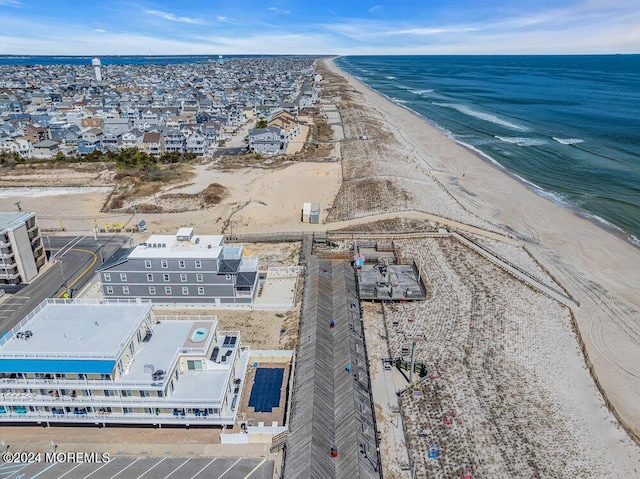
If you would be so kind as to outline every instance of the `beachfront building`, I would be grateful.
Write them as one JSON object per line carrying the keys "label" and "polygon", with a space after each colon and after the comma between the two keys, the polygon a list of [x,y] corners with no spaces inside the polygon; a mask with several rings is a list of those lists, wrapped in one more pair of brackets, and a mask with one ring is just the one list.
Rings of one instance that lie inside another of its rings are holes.
{"label": "beachfront building", "polygon": [[240,332],[219,332],[215,316],[172,317],[154,316],[150,302],[136,301],[77,300],[73,301],[47,299],[0,340],[0,422],[23,422],[47,424],[52,422],[150,424],[194,424],[229,425],[234,423],[246,370],[249,352],[240,350]]}
{"label": "beachfront building", "polygon": [[266,128],[255,128],[249,130],[249,149],[258,154],[274,155],[282,153],[286,150],[286,136],[283,130],[276,126],[269,126]]}
{"label": "beachfront building", "polygon": [[23,212],[0,212],[0,285],[9,284],[14,285],[31,281],[46,262],[46,256],[35,213]]}
{"label": "beachfront building", "polygon": [[200,305],[252,305],[255,299],[259,280],[257,256],[245,256],[243,245],[228,246],[224,244],[224,237],[219,235],[194,235],[193,228],[181,228],[176,235],[152,235],[145,242],[111,257],[98,271],[104,297],[113,299],[144,298],[158,305],[175,306],[179,304]]}

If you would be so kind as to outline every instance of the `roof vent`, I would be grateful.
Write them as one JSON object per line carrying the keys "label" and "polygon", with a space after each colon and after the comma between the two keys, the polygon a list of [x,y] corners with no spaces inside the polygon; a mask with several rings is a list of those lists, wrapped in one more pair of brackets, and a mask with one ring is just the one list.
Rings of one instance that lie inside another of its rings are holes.
{"label": "roof vent", "polygon": [[164,248],[167,246],[166,243],[163,243],[162,246]]}
{"label": "roof vent", "polygon": [[198,238],[195,238],[195,244],[199,244],[200,240],[199,236]]}
{"label": "roof vent", "polygon": [[209,250],[210,249],[212,248],[212,245],[210,244],[207,245]]}

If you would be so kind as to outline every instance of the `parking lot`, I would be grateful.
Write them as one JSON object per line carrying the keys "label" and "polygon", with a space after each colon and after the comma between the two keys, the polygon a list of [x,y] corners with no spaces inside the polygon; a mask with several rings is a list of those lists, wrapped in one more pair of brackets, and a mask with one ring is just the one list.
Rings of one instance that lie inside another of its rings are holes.
{"label": "parking lot", "polygon": [[74,463],[65,462],[51,463],[12,464],[0,463],[0,479],[57,479],[61,478],[74,479],[83,479],[87,478],[98,479],[167,479],[272,479],[274,469],[274,461],[270,459],[256,458],[231,458],[227,457],[213,458],[133,458],[117,457],[107,462],[96,462]]}

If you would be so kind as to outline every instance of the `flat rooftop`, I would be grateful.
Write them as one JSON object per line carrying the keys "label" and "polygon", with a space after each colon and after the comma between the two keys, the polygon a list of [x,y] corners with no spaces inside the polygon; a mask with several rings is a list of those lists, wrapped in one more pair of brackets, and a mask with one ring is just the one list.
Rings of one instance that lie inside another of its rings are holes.
{"label": "flat rooftop", "polygon": [[0,233],[4,233],[6,231],[10,231],[24,224],[24,223],[35,215],[35,213],[29,212],[0,212]]}
{"label": "flat rooftop", "polygon": [[222,247],[224,242],[224,236],[220,235],[195,235],[188,241],[177,239],[177,235],[152,235],[144,242],[135,247],[128,257],[132,259],[175,258],[208,258],[215,259],[219,257],[222,251]]}
{"label": "flat rooftop", "polygon": [[[126,381],[132,380],[139,381],[151,380],[153,371],[161,370],[168,372],[177,351],[190,351],[196,349],[206,350],[214,338],[217,325],[217,320],[212,316],[209,321],[200,320],[196,321],[182,319],[170,320],[165,320],[158,316],[159,323],[153,324],[153,334],[148,342],[142,342],[129,365],[124,364],[124,372],[121,376],[121,380]],[[196,330],[206,331],[206,337],[201,341],[195,342],[191,340]]]}
{"label": "flat rooftop", "polygon": [[6,342],[0,344],[0,358],[13,358],[17,357],[51,359],[95,359],[104,357],[116,360],[123,345],[150,313],[152,306],[150,302],[135,303],[107,302],[96,300],[85,300],[81,302],[57,300],[47,300],[41,304],[6,336]]}
{"label": "flat rooftop", "polygon": [[419,279],[417,271],[410,265],[400,265],[392,264],[388,265],[388,284],[383,284],[384,279],[377,268],[378,264],[365,263],[361,270],[358,271],[358,286],[360,298],[364,300],[387,300],[396,301],[421,300],[426,298],[424,290]]}

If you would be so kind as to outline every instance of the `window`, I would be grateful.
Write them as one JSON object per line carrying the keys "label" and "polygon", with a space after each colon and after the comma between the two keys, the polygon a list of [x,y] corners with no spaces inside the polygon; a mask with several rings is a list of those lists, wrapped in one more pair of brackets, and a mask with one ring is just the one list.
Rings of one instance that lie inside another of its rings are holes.
{"label": "window", "polygon": [[149,287],[149,294],[151,295],[155,295],[156,293],[156,291],[155,287]]}
{"label": "window", "polygon": [[199,282],[203,282],[203,274],[196,274],[196,281]]}
{"label": "window", "polygon": [[185,262],[184,260],[180,260],[179,263],[179,268],[185,268]]}
{"label": "window", "polygon": [[171,295],[172,293],[171,287],[165,287],[165,294],[167,295]]}
{"label": "window", "polygon": [[162,391],[157,391],[157,396],[160,397],[164,397],[164,392]]}
{"label": "window", "polygon": [[180,281],[183,282],[187,282],[187,275],[185,274],[180,274]]}
{"label": "window", "polygon": [[144,408],[144,412],[147,414],[151,414],[153,413],[151,408]]}
{"label": "window", "polygon": [[200,269],[202,266],[202,262],[200,260],[196,260],[195,263],[195,268]]}
{"label": "window", "polygon": [[140,397],[150,397],[150,392],[145,390],[140,390]]}
{"label": "window", "polygon": [[120,281],[127,281],[127,275],[125,273],[121,273],[120,276]]}
{"label": "window", "polygon": [[124,397],[131,397],[132,395],[132,391],[128,390],[122,390],[121,392],[121,396]]}
{"label": "window", "polygon": [[111,378],[110,374],[101,374],[100,377],[101,375],[100,379],[103,380],[110,380]]}
{"label": "window", "polygon": [[152,266],[152,265],[150,260],[145,260],[144,265],[145,263],[145,268],[151,268]]}
{"label": "window", "polygon": [[113,287],[109,286],[107,286],[106,289],[106,293],[109,294],[113,294],[114,292]]}
{"label": "window", "polygon": [[104,273],[103,276],[104,281],[111,281],[111,277],[110,273]]}
{"label": "window", "polygon": [[123,286],[122,291],[124,295],[128,295],[129,293],[129,287],[127,286]]}
{"label": "window", "polygon": [[167,260],[161,260],[161,267],[165,269],[168,268],[168,264]]}
{"label": "window", "polygon": [[150,282],[154,281],[153,280],[153,274],[147,274],[147,280]]}
{"label": "window", "polygon": [[110,390],[104,390],[104,395],[108,397],[115,396],[116,396],[116,391]]}
{"label": "window", "polygon": [[184,295],[188,295],[189,293],[189,288],[187,287],[182,287],[182,294]]}
{"label": "window", "polygon": [[198,287],[198,295],[203,295],[205,294],[205,290],[204,287]]}
{"label": "window", "polygon": [[200,360],[188,360],[187,363],[188,370],[202,370],[202,361]]}
{"label": "window", "polygon": [[123,408],[123,413],[132,413],[133,411],[133,409],[128,407],[123,407],[122,410]]}
{"label": "window", "polygon": [[163,278],[164,282],[169,282],[170,280],[170,275],[168,274],[163,274]]}

